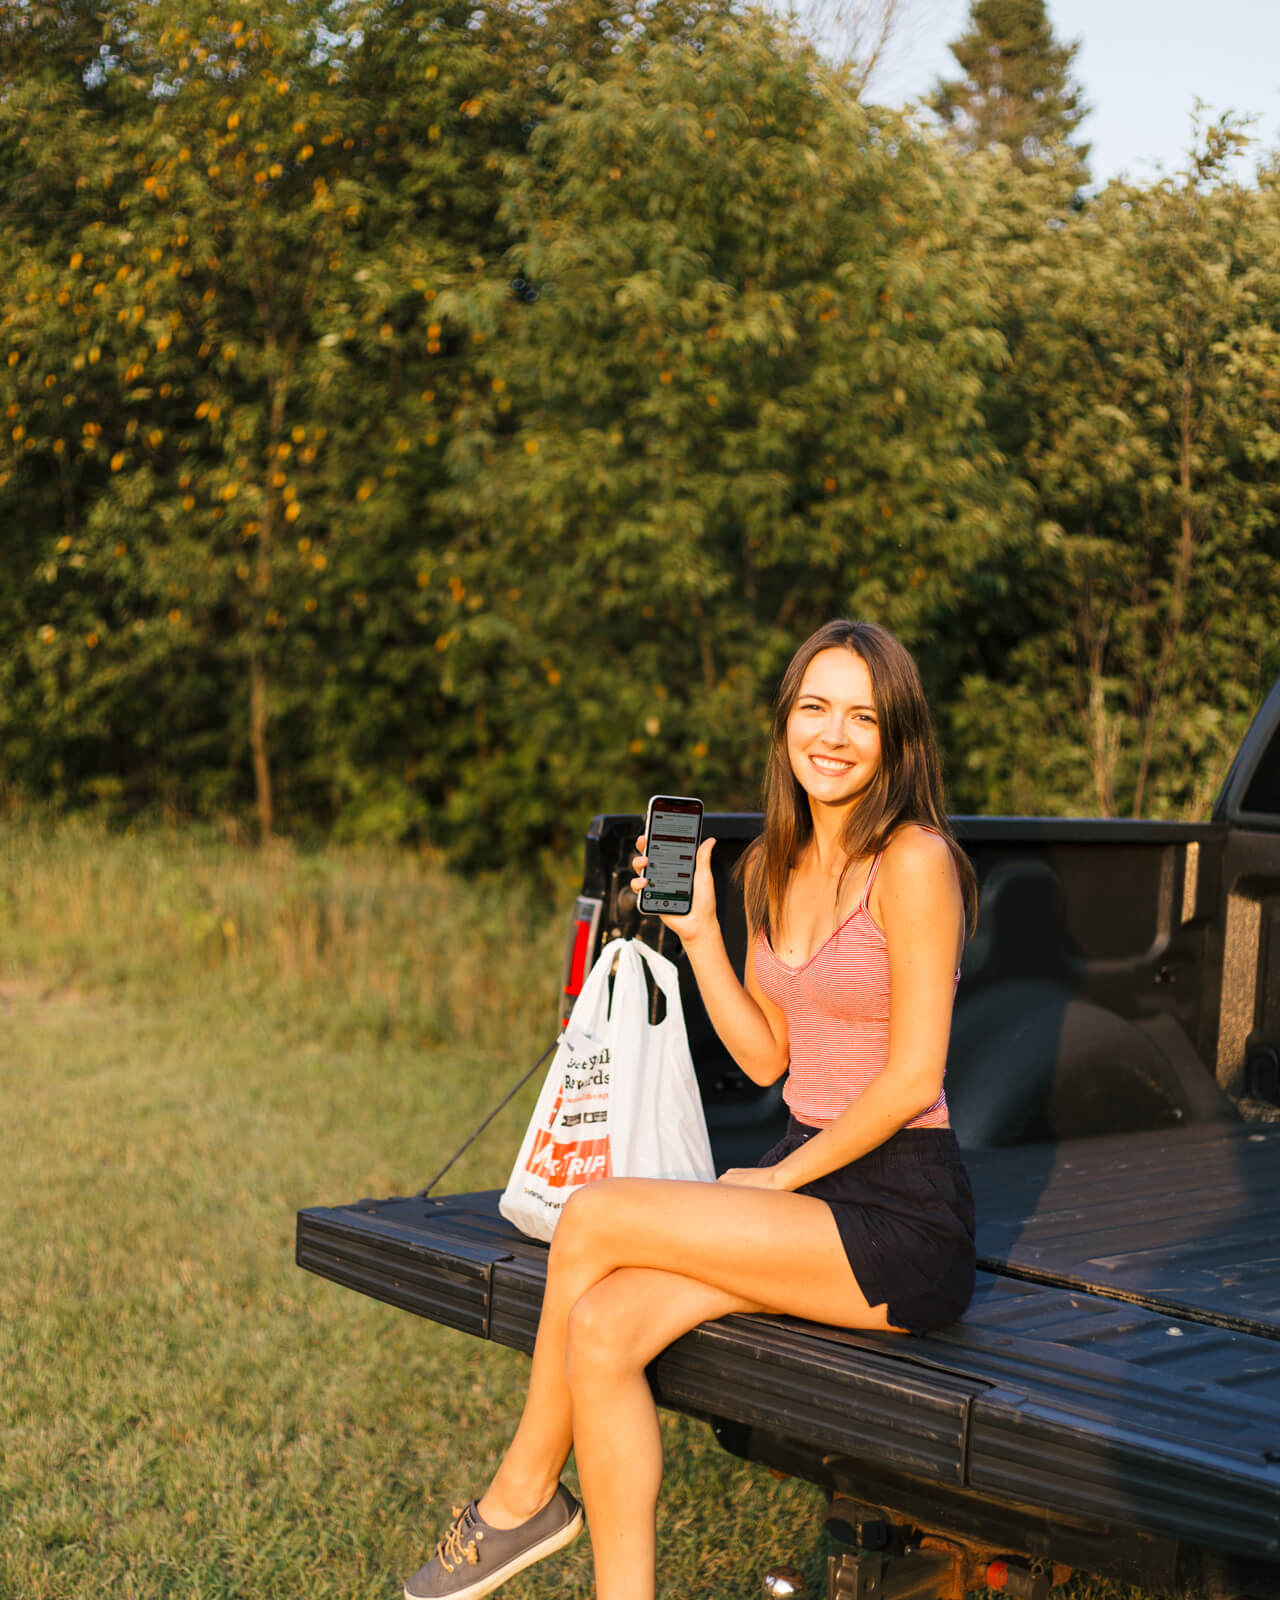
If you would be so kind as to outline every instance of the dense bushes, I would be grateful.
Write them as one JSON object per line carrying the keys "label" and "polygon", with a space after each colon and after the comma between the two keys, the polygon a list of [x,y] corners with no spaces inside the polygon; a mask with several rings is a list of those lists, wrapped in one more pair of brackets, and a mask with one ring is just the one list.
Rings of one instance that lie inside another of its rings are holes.
{"label": "dense bushes", "polygon": [[917,646],[947,738],[955,803],[986,809],[1180,812],[1204,807],[1254,698],[1280,666],[1280,522],[1274,480],[1280,182],[1271,167],[1249,188],[1221,176],[1229,129],[1205,133],[1185,175],[1065,207],[1046,176],[952,149],[898,114],[865,106],[778,22],[715,4],[422,7],[296,3],[266,13],[183,1],[86,9],[65,3],[12,10],[0,27],[0,263],[4,280],[0,443],[0,785],[62,804],[249,814],[266,828],[425,838],[472,864],[566,848],[592,809],[637,805],[658,785],[696,789],[717,806],[752,805],[768,694],[796,637],[834,613],[881,616]]}

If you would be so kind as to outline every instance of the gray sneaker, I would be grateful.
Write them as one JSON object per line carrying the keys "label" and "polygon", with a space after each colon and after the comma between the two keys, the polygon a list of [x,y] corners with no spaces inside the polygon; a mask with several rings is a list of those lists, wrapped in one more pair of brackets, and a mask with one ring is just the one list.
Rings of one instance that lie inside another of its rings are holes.
{"label": "gray sneaker", "polygon": [[523,1569],[569,1544],[581,1532],[584,1522],[581,1506],[562,1483],[548,1505],[521,1525],[509,1530],[493,1528],[480,1517],[475,1500],[454,1515],[454,1521],[438,1544],[434,1557],[408,1580],[404,1589],[405,1600],[477,1600]]}

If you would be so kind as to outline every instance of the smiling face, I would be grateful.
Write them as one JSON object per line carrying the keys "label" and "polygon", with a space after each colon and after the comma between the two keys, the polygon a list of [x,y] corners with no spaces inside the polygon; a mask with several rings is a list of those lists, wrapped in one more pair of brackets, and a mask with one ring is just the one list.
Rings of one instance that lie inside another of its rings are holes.
{"label": "smiling face", "polygon": [[870,672],[864,660],[850,649],[838,646],[819,651],[807,665],[786,723],[787,752],[794,775],[814,806],[848,807],[864,791],[880,767],[881,743]]}

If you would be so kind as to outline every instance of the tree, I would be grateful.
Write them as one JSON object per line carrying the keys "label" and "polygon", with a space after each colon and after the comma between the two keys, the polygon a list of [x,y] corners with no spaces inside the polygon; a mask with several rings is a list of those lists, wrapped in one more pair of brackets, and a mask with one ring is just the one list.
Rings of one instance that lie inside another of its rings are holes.
{"label": "tree", "polygon": [[765,18],[707,17],[689,39],[632,42],[609,77],[567,68],[556,76],[559,103],[512,174],[512,261],[537,301],[512,303],[501,348],[516,421],[456,460],[459,536],[433,567],[432,587],[447,580],[458,600],[441,644],[453,712],[444,719],[458,781],[450,814],[458,849],[481,849],[494,833],[570,839],[584,807],[629,806],[677,773],[727,804],[754,804],[766,702],[797,637],[841,611],[879,615],[923,642],[933,608],[957,587],[1000,526],[977,406],[985,370],[1001,356],[985,285],[966,262],[974,220],[952,174],[897,116],[863,111],[809,53]]}
{"label": "tree", "polygon": [[1076,129],[1089,111],[1069,73],[1079,46],[1060,44],[1054,37],[1043,0],[972,0],[966,32],[949,47],[964,77],[939,81],[928,102],[963,150],[975,151],[1002,146],[1022,171],[1051,168],[1062,174],[1074,190],[1088,181],[1087,146],[1072,142]]}
{"label": "tree", "polygon": [[1204,816],[1256,701],[1280,668],[1280,494],[1273,471],[1280,449],[1274,414],[1280,321],[1280,211],[1274,165],[1255,187],[1227,180],[1226,163],[1242,143],[1229,124],[1207,129],[1182,172],[1145,188],[1114,182],[1077,217],[1011,250],[1003,269],[1021,287],[1005,416],[1021,420],[1004,432],[1034,498],[1034,529],[1023,550],[1021,631],[1003,667],[972,675],[956,708],[958,734],[970,747],[969,800],[985,807],[1167,816]]}
{"label": "tree", "polygon": [[630,28],[658,36],[684,28],[691,11],[577,0],[548,12],[444,4],[428,11],[312,0],[255,13],[187,0],[118,1],[86,21],[70,0],[5,14],[0,160],[6,167],[2,395],[10,427],[0,444],[0,500],[21,542],[0,584],[7,648],[0,662],[0,733],[8,779],[67,801],[114,794],[131,807],[163,796],[202,811],[240,808],[248,788],[262,833],[310,818],[397,832],[422,825],[456,781],[431,724],[453,591],[426,587],[427,560],[456,535],[441,493],[471,436],[502,425],[512,402],[485,370],[495,305],[512,300],[500,212],[506,160],[523,150],[548,109],[547,70],[567,60],[606,74]]}

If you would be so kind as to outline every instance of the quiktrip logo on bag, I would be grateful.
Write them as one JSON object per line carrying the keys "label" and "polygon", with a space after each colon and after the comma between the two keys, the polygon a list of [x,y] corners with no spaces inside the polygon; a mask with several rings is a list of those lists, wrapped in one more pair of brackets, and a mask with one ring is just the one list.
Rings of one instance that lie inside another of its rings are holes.
{"label": "quiktrip logo on bag", "polygon": [[541,1130],[536,1134],[526,1167],[529,1175],[538,1177],[554,1188],[573,1186],[611,1176],[610,1141],[607,1135],[598,1139],[557,1142],[551,1132]]}
{"label": "quiktrip logo on bag", "polygon": [[[537,1131],[525,1165],[527,1175],[542,1180],[549,1188],[573,1187],[611,1175],[610,1141],[607,1129],[610,1052],[607,1047],[578,1059],[572,1058],[566,1063],[547,1126]],[[556,1137],[560,1133],[604,1124],[607,1131],[596,1137]]]}

